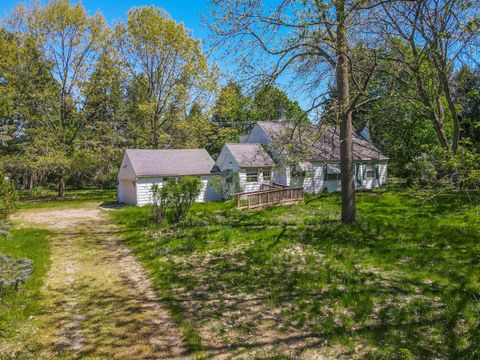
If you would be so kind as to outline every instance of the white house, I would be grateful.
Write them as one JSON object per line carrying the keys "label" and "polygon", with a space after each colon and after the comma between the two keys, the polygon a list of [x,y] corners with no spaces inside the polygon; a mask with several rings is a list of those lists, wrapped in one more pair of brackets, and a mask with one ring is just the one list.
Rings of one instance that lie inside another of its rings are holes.
{"label": "white house", "polygon": [[118,176],[118,201],[122,203],[141,206],[152,202],[152,197],[151,189],[153,184],[161,186],[166,182],[171,181],[176,181],[179,177],[186,176],[197,176],[201,179],[202,185],[201,192],[196,201],[213,201],[220,200],[220,195],[216,193],[209,184],[209,181],[213,175],[212,170],[215,162],[205,149],[171,149],[151,150],[129,149],[125,151]]}
{"label": "white house", "polygon": [[[263,144],[268,147],[276,163],[273,173],[273,182],[289,186],[303,186],[305,191],[309,193],[316,193],[325,189],[329,191],[340,191],[340,136],[338,127],[331,126],[320,128],[312,124],[295,125],[284,122],[258,122],[247,136],[241,139],[244,144]],[[370,141],[354,132],[353,137],[353,151],[355,166],[355,181],[357,190],[370,190],[386,183],[388,158],[383,155]]]}
{"label": "white house", "polygon": [[238,173],[240,191],[249,192],[260,190],[261,184],[272,184],[273,169],[276,164],[260,144],[241,143],[239,144],[225,144],[216,162],[216,166],[221,172],[225,176],[230,172]]}

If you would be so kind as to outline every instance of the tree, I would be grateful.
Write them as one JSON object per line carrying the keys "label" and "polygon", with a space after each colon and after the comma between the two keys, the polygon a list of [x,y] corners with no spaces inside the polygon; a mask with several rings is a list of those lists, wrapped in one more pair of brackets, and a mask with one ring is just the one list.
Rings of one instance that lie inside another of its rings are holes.
{"label": "tree", "polygon": [[38,3],[28,8],[22,5],[16,7],[9,21],[9,26],[14,34],[21,40],[21,45],[33,42],[40,52],[41,56],[49,66],[48,70],[57,83],[51,96],[44,97],[42,106],[44,113],[31,124],[36,137],[48,138],[48,142],[51,146],[48,151],[49,168],[57,174],[59,196],[64,196],[65,190],[65,176],[68,170],[75,143],[84,126],[85,121],[80,111],[84,103],[84,93],[82,89],[92,68],[91,64],[96,60],[98,49],[104,37],[105,24],[102,16],[98,13],[92,16],[88,15],[81,4],[72,6],[68,0],[54,0],[41,7]]}
{"label": "tree", "polygon": [[472,69],[467,65],[463,65],[455,74],[453,80],[453,98],[459,109],[459,113],[461,120],[460,126],[461,130],[461,137],[466,139],[480,151],[480,68]]}
{"label": "tree", "polygon": [[1,152],[5,155],[3,162],[14,180],[22,179],[24,188],[32,189],[35,183],[42,174],[42,167],[32,155],[40,149],[34,149],[33,142],[40,140],[41,129],[35,129],[41,124],[44,117],[52,116],[48,104],[52,102],[56,93],[57,83],[50,73],[51,64],[47,63],[33,38],[25,38],[4,28],[0,32],[0,74],[2,81],[0,88],[0,102],[2,106],[0,112],[0,120],[2,137]]}
{"label": "tree", "polygon": [[16,203],[18,199],[18,195],[13,185],[9,179],[4,175],[3,169],[0,172],[0,222],[8,219],[9,215],[11,215],[16,207]]}
{"label": "tree", "polygon": [[185,112],[188,107],[194,100],[201,101],[215,86],[214,72],[210,69],[207,59],[203,53],[199,41],[194,39],[182,23],[176,23],[163,10],[153,7],[147,7],[135,8],[129,11],[126,25],[120,23],[115,30],[115,35],[121,57],[132,80],[130,91],[130,108],[136,115],[136,126],[141,130],[134,133],[143,146],[154,148],[170,145],[166,135],[166,131],[175,117],[170,116],[175,109]]}
{"label": "tree", "polygon": [[110,44],[101,55],[95,65],[95,69],[85,86],[85,106],[86,128],[88,138],[93,140],[102,146],[117,147],[125,146],[127,134],[126,120],[127,116],[125,103],[126,99],[126,89],[127,75],[116,52]]}
{"label": "tree", "polygon": [[236,141],[240,135],[247,133],[254,126],[254,121],[251,117],[250,110],[250,99],[244,93],[241,85],[233,81],[229,81],[226,85],[221,88],[213,108],[213,120],[219,127],[230,130],[231,134],[230,141]]}
{"label": "tree", "polygon": [[[365,33],[365,28],[370,22],[371,9],[383,2],[348,1],[343,0],[321,1],[284,2],[276,6],[268,6],[257,0],[232,0],[226,1],[212,0],[212,15],[215,21],[211,28],[218,38],[218,45],[226,46],[229,54],[238,54],[247,78],[265,84],[271,84],[282,76],[290,76],[290,87],[299,86],[313,98],[310,110],[318,108],[323,97],[321,82],[328,76],[334,76],[336,85],[337,97],[335,107],[340,121],[342,189],[342,221],[347,224],[356,221],[352,126],[352,116],[376,66],[376,55],[367,42],[373,43],[373,32]],[[357,46],[361,34],[363,47]]]}
{"label": "tree", "polygon": [[280,121],[303,122],[308,121],[307,115],[296,101],[292,101],[285,92],[281,90],[277,87],[272,85],[267,85],[255,91],[252,101],[252,105],[251,116],[254,122],[261,121]]}
{"label": "tree", "polygon": [[[461,132],[460,126],[461,120],[453,94],[452,81],[453,70],[458,63],[466,60],[476,45],[480,23],[478,15],[480,8],[478,2],[474,2],[462,0],[434,0],[430,1],[402,2],[392,2],[383,4],[377,15],[380,31],[386,47],[392,49],[389,59],[398,65],[392,68],[400,69],[403,75],[407,75],[408,81],[415,86],[418,100],[427,110],[441,146],[453,154],[457,153]],[[453,124],[451,139],[449,139],[444,126],[447,118],[446,111]],[[399,81],[406,81],[403,77]]]}

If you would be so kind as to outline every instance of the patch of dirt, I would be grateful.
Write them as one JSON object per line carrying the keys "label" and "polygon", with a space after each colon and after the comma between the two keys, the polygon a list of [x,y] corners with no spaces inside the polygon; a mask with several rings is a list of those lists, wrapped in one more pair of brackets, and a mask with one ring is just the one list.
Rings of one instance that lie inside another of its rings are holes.
{"label": "patch of dirt", "polygon": [[47,309],[35,322],[38,326],[38,344],[41,349],[42,358],[62,357],[136,359],[172,359],[185,358],[186,351],[181,339],[181,335],[154,291],[150,279],[134,256],[121,240],[120,229],[105,216],[105,210],[88,207],[83,208],[67,209],[46,209],[23,212],[17,215],[16,221],[25,226],[35,226],[53,230],[51,266],[43,291]]}

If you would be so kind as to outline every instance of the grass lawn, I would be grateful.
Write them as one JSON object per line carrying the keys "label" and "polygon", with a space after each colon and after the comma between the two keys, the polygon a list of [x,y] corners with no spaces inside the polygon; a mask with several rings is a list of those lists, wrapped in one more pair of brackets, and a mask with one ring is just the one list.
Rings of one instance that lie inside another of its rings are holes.
{"label": "grass lawn", "polygon": [[45,208],[70,207],[69,208],[82,206],[91,203],[111,202],[116,200],[116,190],[88,189],[90,190],[67,190],[64,198],[59,198],[56,191],[50,190],[45,190],[35,190],[33,193],[29,191],[22,191],[20,194],[21,201],[19,206],[19,210],[25,210]]}
{"label": "grass lawn", "polygon": [[7,238],[0,236],[0,253],[10,254],[15,257],[26,258],[33,260],[34,273],[18,291],[11,290],[0,296],[0,359],[10,359],[18,352],[24,356],[35,349],[29,348],[33,346],[30,340],[35,337],[35,323],[33,319],[43,311],[41,291],[42,284],[50,266],[50,247],[48,239],[49,233],[45,230],[30,228],[20,228],[12,231],[11,235]]}
{"label": "grass lawn", "polygon": [[347,227],[339,222],[340,195],[323,195],[307,198],[304,204],[288,207],[280,206],[258,211],[235,210],[230,203],[196,204],[188,221],[178,226],[160,228],[149,221],[149,208],[126,207],[111,213],[115,220],[124,226],[126,242],[136,253],[152,276],[155,286],[166,302],[170,313],[181,327],[185,340],[193,354],[206,357],[214,355],[267,358],[311,358],[322,355],[333,358],[480,358],[480,199],[465,198],[457,195],[441,196],[427,202],[410,193],[358,193],[358,223]]}

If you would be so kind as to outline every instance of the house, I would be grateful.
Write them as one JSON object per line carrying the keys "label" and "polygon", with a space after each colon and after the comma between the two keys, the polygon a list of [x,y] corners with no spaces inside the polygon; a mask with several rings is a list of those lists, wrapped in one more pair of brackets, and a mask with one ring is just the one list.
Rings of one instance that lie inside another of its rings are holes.
{"label": "house", "polygon": [[209,182],[213,175],[212,170],[215,163],[213,159],[205,149],[171,149],[151,150],[129,149],[125,151],[118,176],[118,201],[122,203],[141,206],[152,202],[152,194],[151,189],[153,184],[157,184],[161,187],[165,182],[174,181],[183,176],[198,176],[201,180],[202,186],[200,194],[196,201],[211,201],[220,200],[220,195],[218,195],[210,185]]}
{"label": "house", "polygon": [[[259,191],[262,184],[272,184],[272,173],[275,163],[265,149],[260,144],[248,143],[241,143],[237,144],[225,144],[216,162],[216,166],[221,172],[225,179],[229,173],[238,173],[239,190],[246,192]],[[235,188],[230,192],[235,192]]]}
{"label": "house", "polygon": [[[316,193],[326,189],[328,191],[340,191],[340,133],[338,127],[330,126],[319,128],[312,124],[295,125],[284,122],[258,122],[251,131],[246,138],[242,138],[243,144],[262,144],[268,147],[276,163],[273,173],[273,182],[289,186],[303,186],[306,193]],[[353,152],[355,167],[355,182],[357,190],[370,190],[386,183],[388,158],[381,153],[369,140],[354,132],[353,137]]]}

